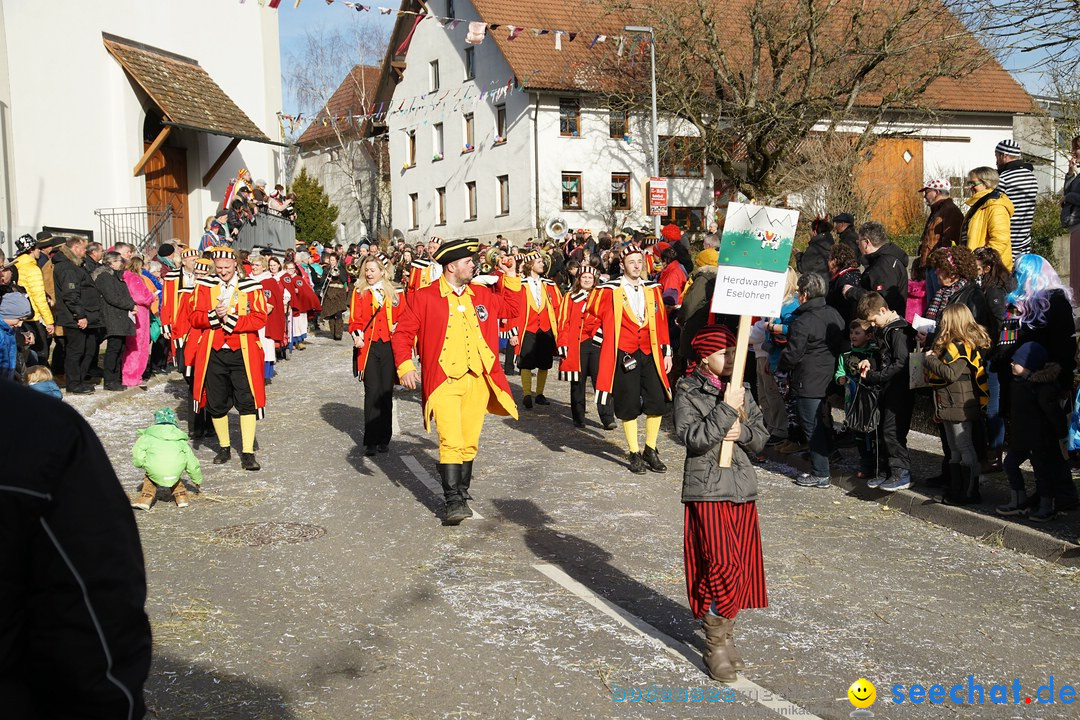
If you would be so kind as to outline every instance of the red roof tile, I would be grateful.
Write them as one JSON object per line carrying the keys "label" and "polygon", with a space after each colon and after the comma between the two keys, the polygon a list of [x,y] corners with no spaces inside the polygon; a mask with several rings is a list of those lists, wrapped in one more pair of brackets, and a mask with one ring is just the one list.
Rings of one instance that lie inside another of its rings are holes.
{"label": "red roof tile", "polygon": [[[381,68],[373,66],[357,65],[349,73],[327,102],[325,107],[313,120],[297,141],[300,146],[329,141],[336,141],[337,134],[329,118],[339,118],[366,114],[374,101],[380,80]],[[363,123],[352,125],[345,121],[345,126],[339,124],[339,128],[345,135],[363,134]]]}

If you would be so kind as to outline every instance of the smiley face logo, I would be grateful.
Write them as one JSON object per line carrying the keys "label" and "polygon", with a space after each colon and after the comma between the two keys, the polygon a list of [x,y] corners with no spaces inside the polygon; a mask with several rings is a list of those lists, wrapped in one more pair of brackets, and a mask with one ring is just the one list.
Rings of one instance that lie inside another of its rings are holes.
{"label": "smiley face logo", "polygon": [[864,709],[869,707],[876,701],[876,689],[874,685],[865,679],[861,678],[852,683],[848,690],[848,696],[849,700],[853,706],[860,709]]}

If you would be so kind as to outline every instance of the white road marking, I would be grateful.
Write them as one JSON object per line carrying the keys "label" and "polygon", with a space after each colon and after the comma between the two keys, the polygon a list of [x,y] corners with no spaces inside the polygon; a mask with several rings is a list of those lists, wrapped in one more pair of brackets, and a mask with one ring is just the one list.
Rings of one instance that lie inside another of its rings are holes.
{"label": "white road marking", "polygon": [[[415,457],[407,454],[400,455],[402,461],[414,476],[431,491],[434,496],[441,498],[443,494],[441,485],[421,464]],[[473,508],[473,513],[472,520],[480,520],[484,519],[482,515]]]}
{"label": "white road marking", "polygon": [[[532,565],[537,570],[588,604],[649,641],[658,649],[677,659],[689,662],[704,673],[705,668],[699,652],[688,645],[671,637],[615,604],[598,595],[554,565],[546,563]],[[802,720],[822,720],[816,716],[750,680],[741,674],[736,682],[723,684],[744,695],[748,699],[773,711],[785,718],[796,717]]]}

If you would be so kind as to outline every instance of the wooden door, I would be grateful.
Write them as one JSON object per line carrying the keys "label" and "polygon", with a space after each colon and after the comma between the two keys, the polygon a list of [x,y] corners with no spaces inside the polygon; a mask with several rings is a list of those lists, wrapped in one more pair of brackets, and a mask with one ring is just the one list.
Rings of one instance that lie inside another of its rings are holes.
{"label": "wooden door", "polygon": [[879,139],[871,148],[857,170],[857,182],[862,195],[867,199],[871,219],[883,223],[890,232],[901,232],[920,222],[923,216],[923,201],[918,192],[924,181],[924,161],[922,140],[900,137]]}
{"label": "wooden door", "polygon": [[189,236],[188,189],[186,157],[186,149],[163,146],[148,161],[144,170],[145,177],[147,206],[150,212],[148,229],[152,228],[160,216],[153,211],[171,207],[173,212],[172,229],[172,236],[180,240],[182,245],[187,246],[191,240]]}

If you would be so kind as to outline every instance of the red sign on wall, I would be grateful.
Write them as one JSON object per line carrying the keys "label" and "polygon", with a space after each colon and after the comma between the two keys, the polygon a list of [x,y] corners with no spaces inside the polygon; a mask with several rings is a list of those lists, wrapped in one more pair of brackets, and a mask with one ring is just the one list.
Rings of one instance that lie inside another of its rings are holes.
{"label": "red sign on wall", "polygon": [[657,177],[650,177],[648,184],[648,214],[651,216],[667,216],[669,211],[668,204],[668,191],[667,178]]}

